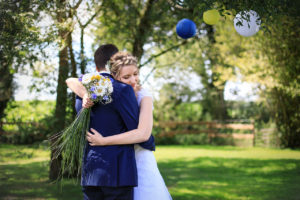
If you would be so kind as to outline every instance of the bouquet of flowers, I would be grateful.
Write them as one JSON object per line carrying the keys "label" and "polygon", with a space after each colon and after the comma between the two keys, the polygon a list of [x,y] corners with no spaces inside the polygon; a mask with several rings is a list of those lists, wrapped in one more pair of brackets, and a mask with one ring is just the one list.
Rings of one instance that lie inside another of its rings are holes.
{"label": "bouquet of flowers", "polygon": [[[77,169],[77,176],[80,174],[82,165],[83,153],[85,146],[86,142],[85,135],[89,127],[90,118],[90,114],[91,108],[82,108],[78,114],[75,120],[65,129],[63,131],[53,135],[50,139],[55,142],[52,142],[51,147],[54,153],[52,159],[57,159],[61,155],[62,157],[60,174],[58,178],[60,178],[67,172],[73,174]],[[112,100],[111,95],[113,91],[113,88],[111,80],[97,73],[89,73],[80,77],[79,79],[87,90],[89,98],[95,103],[99,102],[103,104],[109,104]]]}

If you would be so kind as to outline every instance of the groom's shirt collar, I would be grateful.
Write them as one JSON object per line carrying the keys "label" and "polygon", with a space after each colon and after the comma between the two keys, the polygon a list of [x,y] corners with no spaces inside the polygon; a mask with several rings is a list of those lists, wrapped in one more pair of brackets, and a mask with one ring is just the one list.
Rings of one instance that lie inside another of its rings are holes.
{"label": "groom's shirt collar", "polygon": [[98,72],[101,74],[110,74],[110,72],[105,70],[103,71]]}

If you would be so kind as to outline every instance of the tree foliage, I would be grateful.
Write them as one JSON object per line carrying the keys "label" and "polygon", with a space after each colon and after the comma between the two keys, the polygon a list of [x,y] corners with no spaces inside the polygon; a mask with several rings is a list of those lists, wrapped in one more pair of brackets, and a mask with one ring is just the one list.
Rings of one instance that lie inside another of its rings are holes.
{"label": "tree foliage", "polygon": [[168,49],[172,50],[172,47],[181,44],[182,41],[176,36],[174,26],[183,16],[193,18],[192,14],[188,12],[183,12],[171,9],[170,4],[166,1],[153,0],[141,1],[133,0],[129,1],[123,0],[121,1],[113,0],[111,1],[104,1],[102,7],[102,15],[98,18],[99,23],[95,28],[96,40],[94,44],[98,46],[99,42],[104,43],[113,43],[122,49],[132,52],[138,59],[142,61],[141,65],[154,55]]}
{"label": "tree foliage", "polygon": [[[265,23],[266,28],[258,33],[257,36],[249,38],[242,37],[231,33],[235,32],[232,25],[230,26],[222,24],[218,26],[220,33],[217,39],[219,43],[217,47],[221,49],[221,57],[227,63],[238,68],[240,73],[246,81],[258,84],[261,90],[261,96],[269,105],[272,111],[277,124],[277,128],[281,132],[283,145],[287,147],[300,147],[300,135],[299,130],[300,118],[299,114],[300,86],[300,63],[299,46],[300,42],[299,37],[299,2],[295,1],[287,1],[278,7],[278,13],[274,13],[273,18]],[[232,75],[228,78],[234,78]]]}
{"label": "tree foliage", "polygon": [[[268,102],[274,113],[278,128],[282,134],[283,145],[289,147],[298,147],[300,142],[299,133],[299,103],[299,24],[299,2],[295,1],[221,1],[209,1],[198,3],[188,0],[179,5],[177,4],[178,9],[186,10],[218,8],[220,12],[224,11],[225,15],[231,21],[224,21],[215,26],[215,31],[211,38],[208,32],[198,46],[190,46],[189,49],[183,49],[184,54],[179,52],[176,58],[181,57],[176,63],[180,63],[189,66],[197,66],[193,69],[200,74],[202,84],[207,88],[206,96],[202,97],[207,100],[203,102],[204,108],[216,108],[216,112],[221,111],[215,102],[216,96],[208,94],[215,91],[210,87],[206,87],[211,84],[219,88],[225,85],[224,83],[229,80],[243,80],[249,82],[256,83],[262,92],[260,97],[264,97],[264,101]],[[250,38],[242,37],[235,32],[232,22],[233,17],[237,12],[251,9],[255,10],[262,17],[262,29],[257,35]],[[204,43],[208,38],[208,43]]]}
{"label": "tree foliage", "polygon": [[21,1],[7,0],[9,1],[0,1],[0,72],[1,76],[0,83],[0,121],[4,116],[4,110],[6,107],[7,103],[13,96],[14,91],[16,87],[13,81],[14,73],[22,69],[23,66],[30,64],[37,60],[38,50],[37,52],[36,47],[44,42],[44,39],[40,37],[39,30],[35,23],[40,16],[40,11],[45,9],[45,3],[42,1],[29,0]]}
{"label": "tree foliage", "polygon": [[263,51],[267,56],[269,61],[269,67],[273,69],[274,85],[270,90],[269,95],[271,99],[278,129],[281,131],[283,144],[285,146],[294,148],[296,147],[300,147],[300,109],[299,105],[300,99],[300,50],[299,46],[300,42],[300,23],[299,25],[300,17],[293,17],[283,16],[282,19],[272,26],[272,30],[263,41],[264,46]]}

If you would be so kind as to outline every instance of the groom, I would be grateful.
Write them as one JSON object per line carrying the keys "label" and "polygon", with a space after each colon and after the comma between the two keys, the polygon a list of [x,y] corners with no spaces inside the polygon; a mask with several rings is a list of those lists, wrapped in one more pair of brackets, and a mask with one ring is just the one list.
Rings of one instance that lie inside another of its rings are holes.
{"label": "groom", "polygon": [[[137,171],[133,145],[98,146],[91,146],[87,144],[84,154],[82,169],[81,186],[82,184],[83,195],[85,200],[133,200],[133,187],[137,185]],[[109,136],[113,134],[125,132],[137,128],[139,115],[139,110],[135,94],[132,87],[113,79],[111,75],[105,71],[105,66],[112,55],[119,51],[117,47],[111,44],[107,44],[99,47],[96,51],[94,57],[97,70],[102,75],[109,78],[113,83],[112,103],[104,105],[99,103],[95,104],[91,109],[90,122],[90,126],[99,132],[104,136]],[[82,107],[82,99],[87,93],[85,88],[81,85],[75,85],[68,79],[66,82],[71,89],[80,97],[76,97],[76,107],[77,113]],[[88,108],[88,102],[84,102],[83,106]]]}

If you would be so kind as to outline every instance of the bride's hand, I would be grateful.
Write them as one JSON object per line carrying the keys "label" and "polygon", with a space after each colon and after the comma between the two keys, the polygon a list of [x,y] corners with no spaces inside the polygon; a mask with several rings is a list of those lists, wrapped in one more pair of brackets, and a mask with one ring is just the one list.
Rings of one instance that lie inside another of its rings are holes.
{"label": "bride's hand", "polygon": [[90,130],[95,134],[91,134],[91,133],[87,131],[86,134],[86,138],[90,145],[93,146],[104,146],[105,144],[105,139],[99,132],[92,128]]}
{"label": "bride's hand", "polygon": [[85,93],[82,100],[82,107],[85,108],[89,108],[93,106],[95,104],[93,102],[89,97],[87,93]]}

